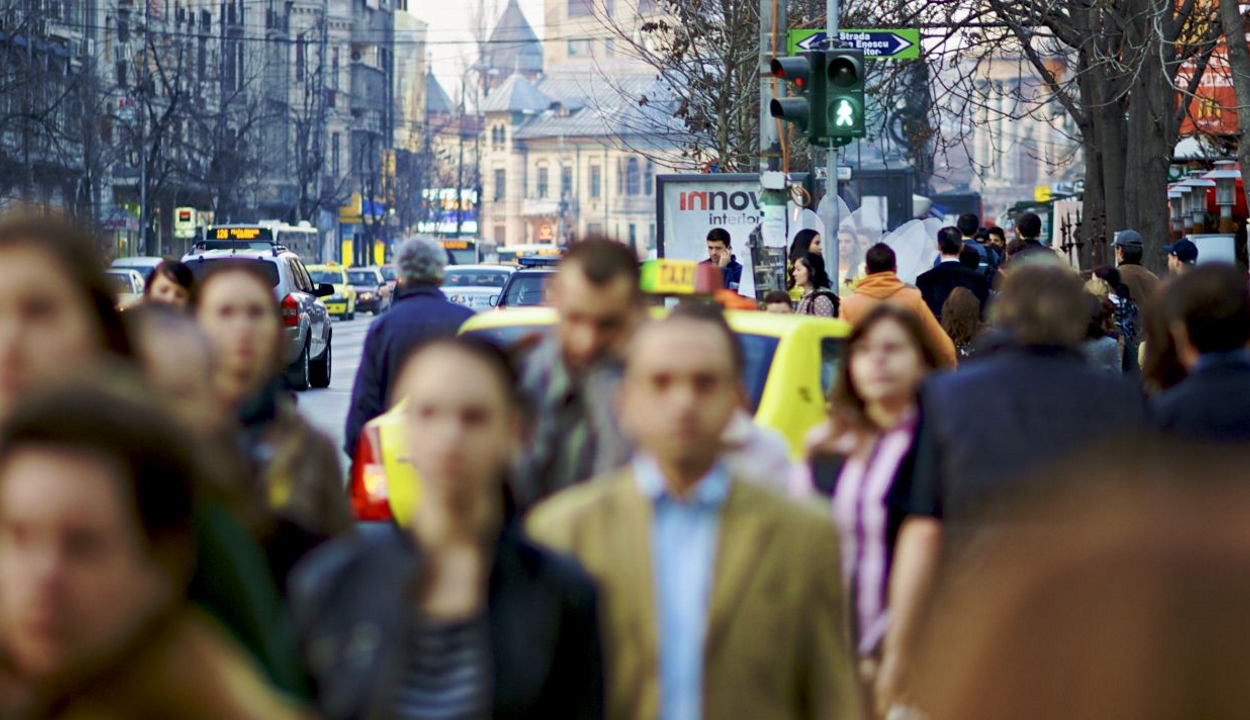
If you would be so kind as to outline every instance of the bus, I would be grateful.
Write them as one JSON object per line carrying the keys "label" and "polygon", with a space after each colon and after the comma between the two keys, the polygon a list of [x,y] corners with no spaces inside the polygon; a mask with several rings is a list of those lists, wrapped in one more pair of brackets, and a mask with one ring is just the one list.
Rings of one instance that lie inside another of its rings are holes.
{"label": "bus", "polygon": [[323,261],[323,252],[320,233],[306,221],[296,225],[272,221],[263,221],[253,224],[232,224],[211,226],[206,229],[203,240],[195,243],[193,250],[238,249],[270,249],[275,245],[284,247],[295,253],[307,264],[316,264]]}
{"label": "bus", "polygon": [[451,254],[455,265],[470,265],[480,263],[482,259],[480,255],[477,242],[472,239],[443,239],[440,244]]}

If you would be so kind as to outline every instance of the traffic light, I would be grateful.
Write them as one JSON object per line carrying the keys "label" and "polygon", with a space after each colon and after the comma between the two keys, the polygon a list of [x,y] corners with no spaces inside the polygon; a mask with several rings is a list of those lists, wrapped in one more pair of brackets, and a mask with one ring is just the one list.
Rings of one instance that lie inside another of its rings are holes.
{"label": "traffic light", "polygon": [[814,144],[819,144],[819,139],[826,135],[825,88],[825,53],[821,51],[809,51],[798,56],[773,58],[770,63],[772,75],[793,85],[794,89],[791,97],[773,99],[770,103],[770,115],[798,126]]}
{"label": "traffic light", "polygon": [[827,129],[826,137],[833,139],[834,144],[845,144],[853,138],[862,138],[866,136],[865,109],[865,68],[863,52],[859,50],[843,49],[826,50],[826,66],[827,90],[824,98],[826,111]]}

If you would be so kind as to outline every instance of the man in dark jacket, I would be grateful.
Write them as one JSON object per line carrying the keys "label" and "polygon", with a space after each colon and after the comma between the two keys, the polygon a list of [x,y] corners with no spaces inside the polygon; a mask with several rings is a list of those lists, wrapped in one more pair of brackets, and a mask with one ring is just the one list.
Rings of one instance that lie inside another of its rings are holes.
{"label": "man in dark jacket", "polygon": [[435,338],[455,336],[463,323],[474,314],[472,310],[449,301],[440,290],[446,265],[446,251],[436,242],[427,238],[412,238],[402,244],[396,252],[396,263],[400,276],[400,293],[389,311],[373,322],[367,333],[353,391],[345,432],[345,450],[350,458],[354,456],[360,434],[366,423],[389,409],[391,388],[401,363],[417,346]]}
{"label": "man in dark jacket", "polygon": [[704,261],[704,264],[711,264],[721,269],[725,289],[737,291],[740,285],[743,267],[732,253],[730,232],[720,227],[711,229],[707,236],[707,244],[709,259]]}
{"label": "man in dark jacket", "polygon": [[[997,310],[1001,324],[1014,336],[1017,345],[953,373],[937,376],[923,389],[914,486],[890,501],[908,514],[899,534],[891,584],[891,624],[877,688],[885,705],[898,700],[916,638],[915,632],[938,571],[938,559],[943,545],[959,546],[958,539],[985,528],[980,523],[984,509],[1004,492],[1022,492],[1026,479],[1088,447],[1119,434],[1134,433],[1145,425],[1145,404],[1133,383],[1091,366],[1078,351],[1086,330],[1088,307],[1080,277],[1069,268],[1043,263],[1022,265],[1007,275]],[[968,432],[969,427],[993,428],[989,433]]]}
{"label": "man in dark jacket", "polygon": [[1250,354],[1245,350],[1250,337],[1250,291],[1245,274],[1231,265],[1213,264],[1198,267],[1172,281],[1173,285],[1164,296],[1169,317],[1182,318],[1171,329],[1178,355],[1190,374],[1180,384],[1157,397],[1152,408],[1153,422],[1158,431],[1184,439],[1223,442],[1250,442]]}
{"label": "man in dark jacket", "polygon": [[960,255],[964,247],[959,228],[945,227],[938,232],[938,247],[940,255],[940,262],[935,268],[918,276],[915,283],[926,303],[936,318],[941,319],[943,306],[951,293],[958,287],[967,288],[979,299],[983,313],[991,291],[989,280],[978,272],[969,269],[960,262]]}

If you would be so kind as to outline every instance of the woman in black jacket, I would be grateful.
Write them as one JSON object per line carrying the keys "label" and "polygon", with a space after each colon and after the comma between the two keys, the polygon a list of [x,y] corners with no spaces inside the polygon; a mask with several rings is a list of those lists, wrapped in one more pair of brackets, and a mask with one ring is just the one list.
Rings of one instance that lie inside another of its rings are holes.
{"label": "woman in black jacket", "polygon": [[521,440],[521,411],[513,390],[518,385],[505,357],[486,343],[460,338],[430,342],[408,359],[396,385],[396,397],[405,399],[406,451],[421,480],[421,494],[410,528],[383,526],[333,543],[312,555],[295,573],[292,603],[323,715],[331,720],[354,718],[602,718],[603,709],[602,665],[592,581],[575,562],[532,545],[511,515],[504,474]]}

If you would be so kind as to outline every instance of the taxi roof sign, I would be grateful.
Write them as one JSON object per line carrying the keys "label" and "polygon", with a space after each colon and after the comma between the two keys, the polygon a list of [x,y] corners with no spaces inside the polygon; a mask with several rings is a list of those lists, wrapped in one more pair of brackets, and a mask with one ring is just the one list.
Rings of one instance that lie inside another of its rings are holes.
{"label": "taxi roof sign", "polygon": [[645,293],[657,295],[710,296],[723,287],[722,275],[719,269],[712,265],[691,260],[658,259],[645,262],[641,269],[641,288]]}

